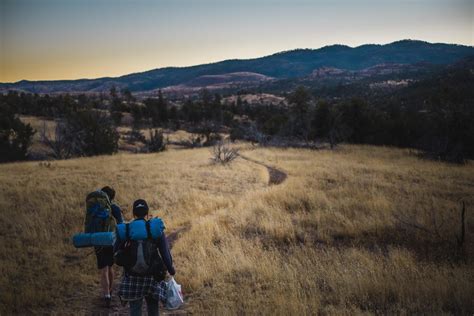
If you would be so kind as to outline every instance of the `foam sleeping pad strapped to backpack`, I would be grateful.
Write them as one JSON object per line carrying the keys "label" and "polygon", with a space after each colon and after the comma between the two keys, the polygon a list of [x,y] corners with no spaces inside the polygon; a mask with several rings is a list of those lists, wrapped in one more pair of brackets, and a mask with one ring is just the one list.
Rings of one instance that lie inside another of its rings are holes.
{"label": "foam sleeping pad strapped to backpack", "polygon": [[126,272],[132,275],[144,276],[151,275],[158,281],[163,280],[166,274],[166,269],[162,259],[158,251],[158,243],[164,231],[164,225],[160,218],[156,218],[149,221],[141,220],[136,220],[126,224],[119,224],[116,231],[117,237],[124,244],[123,248],[116,252],[114,257],[116,264],[125,268]]}
{"label": "foam sleeping pad strapped to backpack", "polygon": [[73,236],[73,243],[74,247],[78,248],[91,247],[100,247],[113,246],[115,242],[115,233],[111,232],[101,232],[97,233],[78,233]]}
{"label": "foam sleeping pad strapped to backpack", "polygon": [[[146,226],[146,221],[142,220],[136,220],[128,223],[129,227],[129,234],[130,240],[144,240],[148,239]],[[161,236],[165,228],[164,224],[160,218],[154,218],[148,221],[150,227],[150,231],[152,239],[156,239]],[[126,231],[126,223],[117,224],[116,231],[118,239],[123,241],[127,240]]]}
{"label": "foam sleeping pad strapped to backpack", "polygon": [[115,222],[112,218],[111,213],[111,204],[108,195],[104,192],[99,190],[89,193],[86,198],[86,207],[85,230],[86,233],[104,232],[109,232],[114,230]]}

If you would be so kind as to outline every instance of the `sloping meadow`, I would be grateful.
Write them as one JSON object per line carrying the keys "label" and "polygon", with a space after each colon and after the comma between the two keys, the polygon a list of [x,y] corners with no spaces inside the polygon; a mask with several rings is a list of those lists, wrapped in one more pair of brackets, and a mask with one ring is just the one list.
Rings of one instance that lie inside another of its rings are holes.
{"label": "sloping meadow", "polygon": [[[180,262],[182,275],[191,294],[193,311],[199,314],[246,314],[287,315],[322,314],[397,313],[461,314],[473,312],[474,276],[472,232],[468,234],[463,247],[458,247],[456,236],[460,234],[461,199],[471,206],[474,187],[474,170],[472,165],[461,167],[419,160],[403,150],[356,146],[344,146],[335,151],[321,151],[264,149],[242,152],[245,156],[278,168],[288,174],[287,181],[258,192],[251,192],[194,223],[190,231],[175,244],[174,252]],[[473,221],[472,212],[467,212],[467,225]]]}
{"label": "sloping meadow", "polygon": [[[100,296],[95,258],[92,249],[76,249],[72,246],[71,237],[74,233],[82,231],[85,212],[85,198],[88,192],[109,185],[115,188],[117,195],[116,200],[123,207],[125,218],[131,219],[131,205],[135,199],[142,198],[147,200],[154,216],[163,217],[168,233],[191,224],[215,209],[227,204],[228,197],[238,195],[249,190],[259,190],[266,186],[266,173],[261,167],[238,161],[230,166],[213,165],[210,161],[211,154],[208,149],[183,151],[170,151],[158,154],[140,155],[120,155],[78,159],[45,163],[32,162],[0,165],[0,241],[2,248],[0,255],[0,299],[1,305],[0,314],[25,314],[55,311],[65,314],[88,313],[88,305],[93,305]],[[182,269],[180,259],[176,257],[178,271]]]}
{"label": "sloping meadow", "polygon": [[[70,236],[82,228],[85,194],[106,184],[115,187],[119,203],[126,208],[126,217],[130,219],[130,206],[135,198],[145,198],[165,222],[168,233],[176,232],[172,250],[177,272],[176,278],[183,286],[187,301],[187,310],[196,314],[272,314],[281,315],[381,313],[436,313],[469,314],[474,312],[474,295],[473,232],[467,229],[464,244],[459,244],[461,200],[467,205],[466,228],[473,223],[474,168],[472,164],[457,166],[420,160],[403,150],[363,146],[342,146],[334,151],[246,148],[240,152],[251,160],[239,158],[227,166],[211,164],[209,149],[179,150],[147,155],[121,155],[54,162],[50,164],[27,163],[0,165],[0,241],[4,250],[0,254],[0,293],[2,314],[41,312],[78,313],[99,294],[94,256],[71,247]],[[287,174],[286,180],[278,185],[268,185],[267,169],[253,160],[274,167]]]}

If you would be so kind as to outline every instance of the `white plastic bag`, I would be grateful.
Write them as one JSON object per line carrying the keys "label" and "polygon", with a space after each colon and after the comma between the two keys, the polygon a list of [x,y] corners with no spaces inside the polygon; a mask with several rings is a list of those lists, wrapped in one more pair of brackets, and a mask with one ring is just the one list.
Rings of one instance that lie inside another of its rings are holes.
{"label": "white plastic bag", "polygon": [[170,280],[166,282],[167,286],[166,297],[166,308],[171,310],[180,308],[184,302],[184,301],[181,289],[181,285],[180,285],[175,281],[173,277],[172,276]]}

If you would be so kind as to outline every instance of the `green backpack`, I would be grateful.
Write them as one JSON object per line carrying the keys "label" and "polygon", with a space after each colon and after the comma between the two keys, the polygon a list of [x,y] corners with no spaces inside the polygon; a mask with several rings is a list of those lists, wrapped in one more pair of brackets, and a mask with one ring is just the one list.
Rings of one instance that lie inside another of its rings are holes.
{"label": "green backpack", "polygon": [[106,232],[110,232],[115,230],[115,221],[111,215],[111,203],[106,193],[100,190],[89,193],[86,198],[86,206],[85,229],[85,233]]}

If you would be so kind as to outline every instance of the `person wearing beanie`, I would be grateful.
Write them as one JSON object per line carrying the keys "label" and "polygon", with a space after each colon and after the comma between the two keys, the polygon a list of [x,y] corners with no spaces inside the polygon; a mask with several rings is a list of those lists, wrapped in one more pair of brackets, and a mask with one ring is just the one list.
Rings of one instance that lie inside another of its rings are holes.
{"label": "person wearing beanie", "polygon": [[[119,296],[123,302],[128,301],[130,306],[130,316],[141,315],[143,300],[144,298],[147,305],[148,315],[159,315],[159,300],[165,296],[163,287],[160,281],[154,279],[153,275],[142,276],[129,274],[125,268],[119,290]],[[162,259],[164,265],[168,273],[173,276],[176,274],[169,246],[165,233],[163,231],[160,237],[153,241]],[[148,221],[149,209],[147,202],[143,199],[138,199],[133,204],[133,211],[134,221]],[[126,241],[121,241],[120,245],[116,249],[123,249],[125,245]]]}

